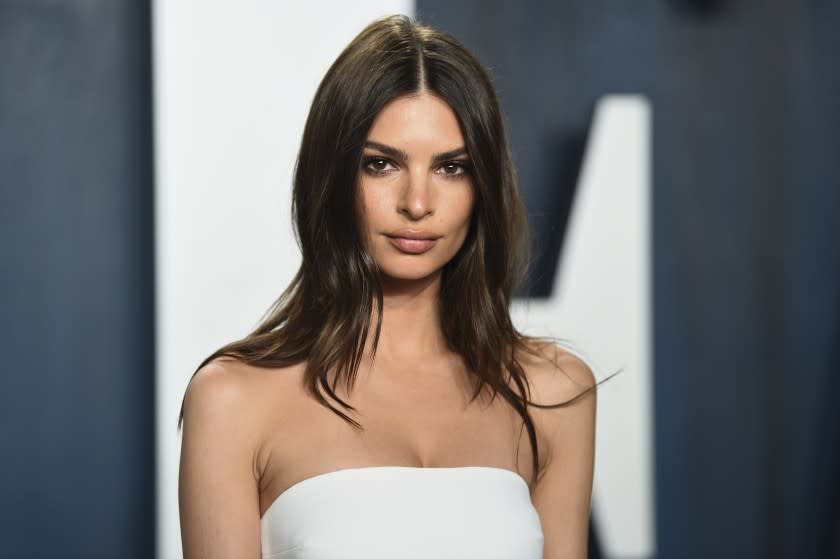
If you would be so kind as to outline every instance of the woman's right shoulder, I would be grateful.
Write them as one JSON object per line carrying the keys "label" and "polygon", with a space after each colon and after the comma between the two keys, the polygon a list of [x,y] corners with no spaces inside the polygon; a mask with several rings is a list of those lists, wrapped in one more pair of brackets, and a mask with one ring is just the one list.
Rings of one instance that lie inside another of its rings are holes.
{"label": "woman's right shoulder", "polygon": [[195,418],[202,423],[213,423],[235,420],[243,426],[249,426],[257,430],[267,419],[266,414],[272,414],[289,406],[300,391],[297,387],[300,381],[302,366],[294,366],[278,369],[268,369],[254,366],[232,357],[222,356],[211,360],[198,369],[189,382],[184,396],[183,409],[185,427],[190,418]]}
{"label": "woman's right shoulder", "polygon": [[[281,412],[272,410],[271,404],[287,398],[292,379],[287,369],[258,368],[232,358],[218,358],[203,364],[189,382],[185,395],[179,471],[179,502],[182,536],[186,556],[193,557],[234,557],[246,553],[257,557],[259,550],[259,518],[257,514],[264,474],[270,461],[272,465],[285,463],[285,457],[278,452],[273,454],[265,446],[269,422]],[[292,411],[281,405],[283,421],[292,416]]]}

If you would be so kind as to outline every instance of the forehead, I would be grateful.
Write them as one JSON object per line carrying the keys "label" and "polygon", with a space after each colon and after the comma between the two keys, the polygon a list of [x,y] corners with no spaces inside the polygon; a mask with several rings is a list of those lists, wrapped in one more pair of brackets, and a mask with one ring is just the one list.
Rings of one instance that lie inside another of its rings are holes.
{"label": "forehead", "polygon": [[463,137],[458,119],[451,107],[441,98],[430,93],[424,92],[419,94],[399,97],[386,104],[375,119],[368,134],[368,140],[391,145],[410,151],[414,148],[421,151],[432,146],[435,151],[457,148],[464,145]]}

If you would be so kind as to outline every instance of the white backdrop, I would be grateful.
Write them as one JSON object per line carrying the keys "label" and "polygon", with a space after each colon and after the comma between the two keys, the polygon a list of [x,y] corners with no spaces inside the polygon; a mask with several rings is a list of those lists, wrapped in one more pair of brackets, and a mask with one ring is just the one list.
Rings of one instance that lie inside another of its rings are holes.
{"label": "white backdrop", "polygon": [[[266,0],[158,2],[153,3],[153,21],[156,185],[157,399],[158,558],[181,558],[177,495],[177,477],[180,443],[175,423],[187,381],[199,362],[216,348],[247,333],[291,279],[300,262],[289,214],[292,169],[308,108],[321,77],[343,47],[373,18],[392,13],[414,14],[413,2],[392,0],[283,2]],[[545,315],[536,304],[528,317],[517,307],[517,320],[527,326],[580,341],[583,348],[594,338],[593,354],[604,356],[599,373],[617,364],[630,370],[604,387],[600,398],[595,502],[603,541],[613,556],[652,555],[653,537],[649,375],[648,212],[649,184],[645,138],[649,136],[649,115],[638,102],[625,113],[628,130],[616,139],[638,145],[625,156],[624,176],[594,170],[622,153],[615,145],[598,159],[588,154],[581,186],[598,183],[601,187],[584,189],[599,195],[575,203],[570,232],[602,225],[624,237],[618,248],[631,251],[596,264],[580,258],[579,270],[608,274],[588,283],[585,273],[575,274],[574,287],[559,284],[560,292],[591,302],[610,292],[615,314],[587,313],[578,305],[572,313],[588,324],[556,320],[556,311]],[[600,244],[606,238],[589,233],[574,236],[584,255],[588,238]],[[620,198],[610,197],[611,180],[626,185]],[[608,322],[616,325],[597,343],[599,329]],[[566,308],[566,300],[553,301],[554,310]],[[609,207],[604,214],[597,209],[602,202]],[[618,340],[606,352],[607,340]],[[590,216],[575,222],[577,214]]]}

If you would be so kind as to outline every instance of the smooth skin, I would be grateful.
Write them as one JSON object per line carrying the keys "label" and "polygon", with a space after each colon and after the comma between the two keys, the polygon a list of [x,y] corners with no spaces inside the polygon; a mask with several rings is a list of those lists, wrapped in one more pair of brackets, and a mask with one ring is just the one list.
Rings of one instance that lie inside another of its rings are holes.
{"label": "smooth skin", "polygon": [[[488,447],[507,448],[508,430],[496,426],[479,446],[476,432],[467,427],[489,424],[491,411],[455,411],[459,381],[465,374],[458,358],[445,348],[437,303],[442,267],[457,253],[466,236],[474,201],[469,162],[457,117],[444,101],[428,92],[394,99],[381,111],[370,130],[357,180],[357,197],[367,249],[382,270],[384,291],[383,324],[376,356],[376,375],[370,360],[364,360],[350,402],[370,412],[365,445],[351,446],[341,419],[316,404],[298,387],[302,366],[270,372],[223,359],[209,363],[196,374],[186,391],[179,486],[182,539],[185,559],[260,558],[260,518],[276,496],[293,483],[317,473],[357,465],[493,465],[496,455]],[[538,479],[531,479],[528,438],[522,430],[519,473],[527,480],[545,537],[544,559],[585,558],[593,472],[596,398],[593,389],[566,407],[546,410],[531,407],[542,457]],[[558,347],[546,344],[534,348],[545,358],[519,357],[532,388],[531,400],[542,403],[562,402],[594,384],[592,372],[582,361]],[[420,254],[407,252],[391,241],[395,231],[428,232],[437,238],[433,246]],[[336,445],[307,453],[315,433]],[[325,426],[318,431],[306,431],[311,425]]]}

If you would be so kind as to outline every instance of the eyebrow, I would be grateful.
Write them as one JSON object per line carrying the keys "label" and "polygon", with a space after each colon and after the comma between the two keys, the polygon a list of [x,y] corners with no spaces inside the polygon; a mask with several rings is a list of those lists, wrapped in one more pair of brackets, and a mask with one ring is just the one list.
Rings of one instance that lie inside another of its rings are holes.
{"label": "eyebrow", "polygon": [[[385,154],[405,162],[410,160],[409,154],[404,151],[397,148],[380,143],[367,140],[363,146],[375,149]],[[463,146],[458,148],[444,152],[434,154],[432,158],[433,163],[441,162],[467,153],[467,148]]]}

